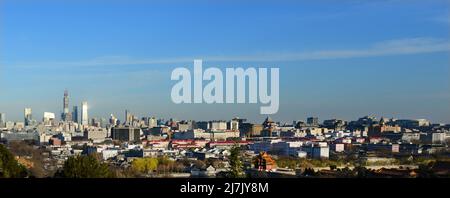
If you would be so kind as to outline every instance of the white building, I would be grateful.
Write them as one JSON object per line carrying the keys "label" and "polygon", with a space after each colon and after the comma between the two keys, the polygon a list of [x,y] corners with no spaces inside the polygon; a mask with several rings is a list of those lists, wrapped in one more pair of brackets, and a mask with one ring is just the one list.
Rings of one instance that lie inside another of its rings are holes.
{"label": "white building", "polygon": [[41,144],[45,144],[49,142],[50,139],[53,135],[52,134],[42,133],[39,135],[39,140]]}
{"label": "white building", "polygon": [[279,155],[288,156],[297,156],[299,155],[298,151],[301,151],[302,146],[306,143],[303,141],[284,141],[280,139],[276,139],[272,140],[264,141],[260,142],[256,142],[252,144],[249,145],[250,149],[251,150],[257,153],[262,151],[275,153]]}
{"label": "white building", "polygon": [[228,128],[229,130],[233,130],[235,131],[239,130],[239,120],[235,119],[234,119],[232,120],[231,120],[229,124],[230,126]]}
{"label": "white building", "polygon": [[89,125],[88,110],[88,103],[86,102],[82,102],[81,115],[81,123],[83,126],[87,126]]}
{"label": "white building", "polygon": [[14,130],[15,129],[19,131],[24,129],[25,127],[25,123],[23,122],[15,122],[14,126]]}
{"label": "white building", "polygon": [[213,130],[227,130],[227,122],[225,121],[211,121],[210,125],[210,129]]}
{"label": "white building", "polygon": [[157,121],[158,120],[154,117],[153,117],[149,119],[149,124],[148,122],[149,128],[157,127],[158,126]]}
{"label": "white building", "polygon": [[97,143],[98,142],[103,142],[107,136],[108,131],[106,129],[100,128],[89,128],[91,129],[86,129],[84,132],[84,137],[89,140],[93,140],[92,141]]}
{"label": "white building", "polygon": [[434,132],[436,133],[426,134],[421,135],[421,139],[424,143],[429,144],[442,144],[444,143],[446,138],[446,134],[442,132]]}
{"label": "white building", "polygon": [[108,160],[108,159],[116,157],[119,153],[120,152],[116,149],[104,149],[106,150],[102,150],[101,154],[102,153],[103,160]]}
{"label": "white building", "polygon": [[229,131],[225,130],[217,131],[207,131],[200,129],[194,129],[192,130],[188,130],[184,132],[174,132],[173,135],[173,139],[183,140],[196,139],[220,140],[225,140],[229,138],[234,138],[239,137],[239,131]]}
{"label": "white building", "polygon": [[6,114],[4,113],[0,113],[0,128],[1,128],[5,127],[6,121]]}
{"label": "white building", "polygon": [[402,136],[402,141],[409,143],[414,142],[420,141],[420,133],[403,133]]}
{"label": "white building", "polygon": [[329,158],[329,148],[328,146],[326,147],[316,146],[311,149],[313,149],[312,152],[312,157],[316,159],[327,158]]}
{"label": "white building", "polygon": [[26,126],[29,126],[31,122],[32,118],[32,109],[30,108],[25,108],[24,111],[24,121]]}
{"label": "white building", "polygon": [[303,151],[297,151],[297,157],[302,158],[306,158],[307,156],[307,152]]}
{"label": "white building", "polygon": [[303,151],[307,152],[309,156],[315,159],[328,158],[329,158],[330,149],[326,142],[318,142],[320,143],[315,143],[303,146],[301,149]]}
{"label": "white building", "polygon": [[345,144],[339,143],[335,144],[333,146],[335,152],[344,152],[345,150]]}
{"label": "white building", "polygon": [[44,112],[44,114],[43,121],[45,126],[52,126],[55,119],[55,114],[50,112]]}

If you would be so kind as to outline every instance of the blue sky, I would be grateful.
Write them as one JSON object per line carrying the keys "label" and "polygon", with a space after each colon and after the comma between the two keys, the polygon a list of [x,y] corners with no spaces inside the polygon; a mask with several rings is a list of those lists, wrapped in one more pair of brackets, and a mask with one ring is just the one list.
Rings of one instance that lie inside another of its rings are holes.
{"label": "blue sky", "polygon": [[450,62],[449,15],[450,1],[411,1],[391,0],[369,1],[359,0],[337,1],[332,0],[312,1],[140,1],[106,1],[4,0],[0,2],[0,112],[6,112],[9,120],[22,120],[24,107],[32,107],[35,118],[40,119],[44,111],[61,113],[63,92],[66,87],[71,95],[71,105],[79,105],[83,99],[90,103],[90,117],[108,117],[111,112],[123,120],[125,108],[140,116],[173,117],[179,119],[228,119],[237,116],[260,122],[264,116],[259,114],[259,105],[176,105],[171,102],[170,95],[171,88],[176,82],[170,81],[170,72],[177,67],[192,67],[194,58],[204,59],[204,67],[279,67],[281,75],[280,111],[271,117],[283,121],[301,120],[309,116],[318,116],[321,120],[330,118],[353,119],[366,115],[405,118],[427,118],[433,121],[450,123]]}

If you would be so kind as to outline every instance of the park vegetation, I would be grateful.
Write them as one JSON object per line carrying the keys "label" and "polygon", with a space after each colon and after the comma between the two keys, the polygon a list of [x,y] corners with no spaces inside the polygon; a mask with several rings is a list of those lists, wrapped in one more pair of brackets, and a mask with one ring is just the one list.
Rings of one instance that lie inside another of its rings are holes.
{"label": "park vegetation", "polygon": [[109,168],[107,164],[100,162],[96,156],[92,155],[86,155],[84,156],[77,156],[71,157],[65,162],[62,170],[56,174],[58,178],[58,176],[64,178],[109,178],[113,177],[113,175]]}
{"label": "park vegetation", "polygon": [[29,176],[28,172],[26,168],[20,164],[18,162],[15,158],[13,154],[3,145],[0,144],[0,178],[24,178]]}

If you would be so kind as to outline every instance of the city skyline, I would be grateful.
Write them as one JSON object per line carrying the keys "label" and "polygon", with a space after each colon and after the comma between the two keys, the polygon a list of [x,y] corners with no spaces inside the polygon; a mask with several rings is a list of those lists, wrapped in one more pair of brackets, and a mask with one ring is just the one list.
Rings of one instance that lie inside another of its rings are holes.
{"label": "city skyline", "polygon": [[[69,99],[70,97],[69,92],[66,88],[64,91],[63,103],[63,107],[59,118],[55,116],[55,120],[63,122],[72,121],[86,126],[90,125],[92,119],[99,120],[116,119],[122,122],[120,123],[126,125],[131,123],[132,119],[153,118],[167,120],[173,119],[179,121],[185,120],[186,121],[190,120],[195,121],[207,121],[222,120],[229,121],[238,118],[250,121],[257,124],[260,120],[254,120],[250,118],[241,117],[237,115],[233,117],[217,119],[213,118],[198,120],[187,118],[183,118],[179,119],[174,117],[159,117],[155,115],[146,114],[142,115],[137,115],[127,109],[123,110],[123,119],[119,112],[118,114],[111,113],[109,117],[88,116],[90,109],[87,101],[81,101],[81,113],[78,112],[78,104],[72,106],[72,111],[69,110]],[[335,117],[321,118],[314,116],[308,116],[303,119],[281,120],[277,121],[283,124],[288,124],[292,121],[296,122],[301,121],[307,123],[314,123],[319,124],[327,120],[337,119],[338,120],[351,121],[366,117],[373,117],[377,119],[396,119],[401,120],[405,119],[412,120],[427,120],[434,124],[449,124],[442,122],[435,122],[426,118],[415,118],[393,117],[388,117],[381,115],[368,114],[366,115],[361,115],[354,119],[344,119]],[[45,120],[46,114],[57,115],[53,112],[45,111],[42,117],[34,115],[31,107],[24,108],[23,121],[15,120],[8,120],[7,114],[4,112],[0,112],[2,115],[0,120],[3,122],[24,122],[25,126],[29,125],[33,122],[40,122],[41,120]],[[271,115],[263,115],[266,116],[263,120],[267,120]],[[67,119],[67,115],[70,115],[70,120]],[[32,119],[37,117],[39,119]]]}
{"label": "city skyline", "polygon": [[272,118],[283,121],[304,120],[311,116],[327,119],[332,118],[351,120],[367,115],[412,119],[425,118],[437,123],[450,123],[449,40],[448,1],[419,2],[385,1],[378,2],[356,1],[334,2],[324,1],[305,3],[286,1],[282,3],[266,1],[256,5],[246,2],[212,4],[206,1],[172,4],[166,2],[116,1],[106,5],[101,1],[69,1],[63,2],[43,1],[37,4],[26,1],[6,1],[1,2],[2,31],[0,57],[0,113],[6,113],[7,120],[22,121],[24,108],[33,108],[33,118],[40,119],[44,112],[54,112],[59,119],[62,112],[61,94],[66,87],[71,93],[69,110],[85,101],[89,103],[89,118],[108,118],[111,113],[123,120],[123,112],[127,109],[136,115],[195,120],[228,119],[238,116],[257,123],[267,116],[258,114],[260,105],[238,104],[189,104],[175,105],[170,99],[171,82],[170,73],[176,67],[192,67],[194,58],[203,58],[205,67],[280,67],[280,111]]}

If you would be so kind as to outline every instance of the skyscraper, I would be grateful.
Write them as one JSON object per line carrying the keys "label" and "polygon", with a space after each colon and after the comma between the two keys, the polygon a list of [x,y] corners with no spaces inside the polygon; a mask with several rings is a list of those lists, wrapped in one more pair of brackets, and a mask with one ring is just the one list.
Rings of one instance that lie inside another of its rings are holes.
{"label": "skyscraper", "polygon": [[88,126],[89,125],[88,112],[88,103],[86,102],[82,102],[81,115],[81,124],[85,126]]}
{"label": "skyscraper", "polygon": [[69,97],[68,92],[66,89],[64,93],[63,104],[63,112],[61,116],[62,120],[65,121],[70,121],[72,120],[72,116],[69,111]]}
{"label": "skyscraper", "polygon": [[149,119],[149,123],[148,124],[149,128],[157,127],[158,123],[157,124],[157,119],[154,117],[153,117]]}
{"label": "skyscraper", "polygon": [[111,115],[109,120],[109,124],[112,126],[116,126],[117,124],[118,119],[112,114]]}
{"label": "skyscraper", "polygon": [[55,123],[55,114],[50,112],[44,112],[43,120],[44,124],[44,125],[49,126],[53,126]]}
{"label": "skyscraper", "polygon": [[311,117],[307,118],[307,124],[310,126],[318,126],[319,124],[319,119],[316,117]]}
{"label": "skyscraper", "polygon": [[72,116],[72,120],[77,123],[79,122],[78,115],[78,106],[74,106],[73,109]]}
{"label": "skyscraper", "polygon": [[25,108],[24,111],[24,120],[25,126],[29,126],[31,124],[32,118],[32,109],[30,108]]}
{"label": "skyscraper", "polygon": [[132,123],[134,119],[134,115],[133,115],[127,110],[125,110],[125,125],[132,125]]}
{"label": "skyscraper", "polygon": [[0,127],[5,127],[6,123],[6,114],[4,113],[0,113]]}

